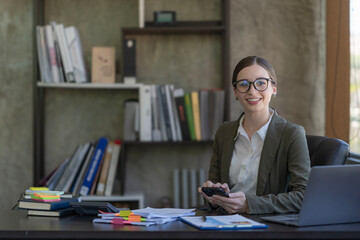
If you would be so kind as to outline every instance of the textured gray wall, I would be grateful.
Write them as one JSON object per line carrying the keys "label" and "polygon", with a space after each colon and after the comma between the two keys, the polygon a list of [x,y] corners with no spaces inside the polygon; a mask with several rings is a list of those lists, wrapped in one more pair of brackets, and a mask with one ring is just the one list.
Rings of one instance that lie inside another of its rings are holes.
{"label": "textured gray wall", "polygon": [[[230,4],[230,47],[231,51],[230,58],[231,74],[238,61],[245,56],[254,55],[262,56],[272,63],[278,78],[278,93],[272,105],[277,109],[278,113],[290,121],[303,125],[308,134],[323,135],[325,131],[325,28],[326,1],[321,0],[317,1],[307,0],[274,0],[270,1],[256,0],[232,0]],[[236,119],[241,111],[240,104],[236,102],[233,95],[231,95],[231,119]]]}
{"label": "textured gray wall", "polygon": [[[248,55],[262,55],[273,63],[279,78],[279,92],[275,104],[278,111],[289,120],[304,125],[308,133],[320,134],[324,132],[325,57],[324,1],[275,0],[271,1],[251,0],[230,0],[230,72],[239,59]],[[32,65],[37,63],[33,56],[32,41],[34,34],[32,30],[32,0],[0,0],[0,150],[1,172],[0,177],[3,187],[0,191],[1,208],[8,209],[13,205],[21,192],[32,183]],[[73,152],[77,144],[95,140],[102,135],[111,138],[122,137],[123,111],[123,101],[137,96],[136,91],[46,89],[45,94],[45,153],[46,161],[45,170],[47,174],[57,165]],[[184,87],[186,91],[203,88],[220,86],[221,45],[219,36],[208,34],[181,36],[172,35],[164,36],[135,36],[138,40],[138,80],[148,84],[171,83],[178,87]],[[137,9],[137,0],[52,0],[45,3],[45,24],[52,20],[79,28],[87,66],[90,70],[91,46],[114,46],[116,50],[118,73],[121,74],[121,27],[138,26]],[[208,168],[211,146],[206,144],[194,144],[190,146],[176,145],[163,146],[141,145],[130,146],[128,152],[126,191],[131,192],[144,191],[148,205],[158,206],[160,196],[171,195],[172,168]],[[175,10],[179,20],[220,20],[220,1],[190,0],[180,1],[146,0],[146,20],[152,20],[154,10]],[[236,118],[240,109],[233,100],[233,96],[229,96],[231,100],[231,119]]]}
{"label": "textured gray wall", "polygon": [[32,2],[28,0],[20,0],[16,1],[8,0],[1,0],[0,3],[0,167],[0,180],[1,184],[0,193],[0,209],[10,209],[16,202],[21,193],[32,181],[32,145],[32,98],[33,94],[32,89],[32,69],[34,57],[33,55],[32,40],[33,36],[32,27],[33,20],[32,11]]}

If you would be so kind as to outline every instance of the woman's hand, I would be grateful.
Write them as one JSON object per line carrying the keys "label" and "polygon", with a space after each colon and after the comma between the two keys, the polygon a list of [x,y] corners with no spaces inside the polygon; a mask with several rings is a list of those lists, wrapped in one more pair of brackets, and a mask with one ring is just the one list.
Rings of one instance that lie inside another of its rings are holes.
{"label": "woman's hand", "polygon": [[243,192],[239,191],[234,193],[229,193],[229,198],[220,196],[218,195],[214,195],[211,197],[209,197],[211,203],[215,205],[218,205],[225,209],[228,213],[232,214],[239,213],[245,213],[249,212],[249,210],[247,200],[245,195]]}
{"label": "woman's hand", "polygon": [[216,205],[218,204],[213,203],[213,197],[209,197],[202,191],[202,187],[213,187],[218,187],[222,188],[225,192],[229,193],[230,191],[230,190],[227,183],[222,183],[224,184],[219,183],[219,182],[215,184],[210,181],[207,181],[201,185],[203,186],[198,188],[198,192],[214,207],[218,206]]}

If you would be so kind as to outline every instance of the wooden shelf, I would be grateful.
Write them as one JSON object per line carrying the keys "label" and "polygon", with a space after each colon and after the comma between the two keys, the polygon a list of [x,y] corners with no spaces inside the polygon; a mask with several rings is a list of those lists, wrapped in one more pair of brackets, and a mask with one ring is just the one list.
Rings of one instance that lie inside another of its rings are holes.
{"label": "wooden shelf", "polygon": [[46,88],[61,88],[82,89],[123,89],[125,90],[138,89],[144,84],[139,83],[133,84],[115,83],[111,84],[112,83],[107,84],[103,83],[51,83],[37,82],[37,87]]}
{"label": "wooden shelf", "polygon": [[156,27],[134,28],[123,28],[123,34],[125,35],[129,35],[134,34],[132,35],[147,34],[220,34],[224,32],[225,31],[225,27],[220,25],[205,25],[201,26],[162,26]]}

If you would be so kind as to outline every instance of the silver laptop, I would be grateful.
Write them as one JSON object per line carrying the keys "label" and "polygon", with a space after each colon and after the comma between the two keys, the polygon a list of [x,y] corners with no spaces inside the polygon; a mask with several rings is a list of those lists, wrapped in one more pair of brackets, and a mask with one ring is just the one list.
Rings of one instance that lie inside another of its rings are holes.
{"label": "silver laptop", "polygon": [[280,215],[261,217],[262,220],[300,227],[305,226],[335,224],[360,222],[360,165],[333,165],[331,166],[316,166],[312,167],[310,174],[301,209],[299,214],[292,214]]}

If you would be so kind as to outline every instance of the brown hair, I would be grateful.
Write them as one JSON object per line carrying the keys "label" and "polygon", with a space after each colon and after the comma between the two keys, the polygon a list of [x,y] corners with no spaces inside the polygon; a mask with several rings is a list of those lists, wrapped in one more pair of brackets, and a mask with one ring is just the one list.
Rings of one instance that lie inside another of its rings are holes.
{"label": "brown hair", "polygon": [[237,79],[236,79],[239,72],[246,67],[252,66],[252,65],[256,64],[260,66],[265,69],[268,73],[270,77],[274,82],[275,86],[277,85],[277,79],[274,68],[272,66],[268,61],[263,58],[255,56],[249,56],[240,60],[236,66],[233,72],[232,81],[233,86]]}

